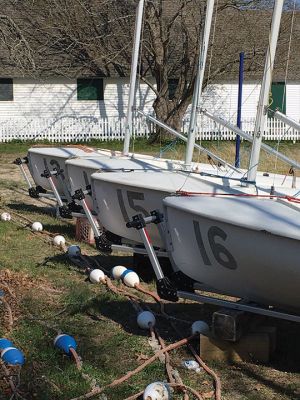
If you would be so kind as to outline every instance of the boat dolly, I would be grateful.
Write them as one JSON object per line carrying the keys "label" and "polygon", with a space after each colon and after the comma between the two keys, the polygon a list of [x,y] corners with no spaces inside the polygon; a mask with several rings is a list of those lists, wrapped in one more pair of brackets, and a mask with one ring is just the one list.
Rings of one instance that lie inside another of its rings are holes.
{"label": "boat dolly", "polygon": [[[43,173],[42,172],[41,177],[45,178],[48,180],[51,187],[53,193],[57,202],[58,206],[59,213],[62,218],[72,218],[72,211],[71,207],[72,205],[76,205],[74,201],[72,199],[70,195],[62,178],[62,176],[63,170],[61,169],[54,168],[53,170],[45,169]],[[63,200],[58,191],[53,180],[53,177],[55,177],[59,180],[63,187],[64,191],[68,204],[64,204]]]}
{"label": "boat dolly", "polygon": [[[247,302],[242,299],[238,301],[231,301],[218,298],[207,295],[203,295],[195,292],[197,290],[209,290],[206,288],[201,287],[201,285],[184,274],[180,271],[176,271],[171,279],[165,276],[160,265],[158,258],[155,253],[146,225],[153,223],[158,225],[163,222],[163,214],[156,210],[150,212],[150,217],[145,217],[141,214],[134,215],[132,220],[126,224],[127,228],[134,228],[138,230],[140,234],[156,277],[157,281],[157,292],[162,299],[173,301],[177,301],[181,298],[198,302],[210,304],[233,310],[242,311],[251,313],[300,323],[300,315],[292,314],[270,307],[265,307],[252,302]],[[172,261],[170,256],[171,263]]]}
{"label": "boat dolly", "polygon": [[35,187],[31,184],[30,180],[25,170],[24,165],[28,164],[29,161],[27,157],[22,158],[18,158],[12,162],[12,163],[18,166],[23,177],[26,183],[27,183],[29,196],[33,198],[45,197],[50,198],[55,198],[51,195],[47,194],[47,190],[43,188],[43,187],[39,185]]}

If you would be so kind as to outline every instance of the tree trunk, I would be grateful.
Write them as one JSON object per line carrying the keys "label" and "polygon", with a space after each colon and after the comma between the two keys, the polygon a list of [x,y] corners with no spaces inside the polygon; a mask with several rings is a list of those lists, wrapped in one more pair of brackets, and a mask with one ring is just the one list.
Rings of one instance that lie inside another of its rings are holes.
{"label": "tree trunk", "polygon": [[[163,97],[160,97],[155,100],[153,106],[156,118],[160,121],[164,123],[178,132],[181,132],[182,126],[182,122],[186,112],[189,102],[187,101],[183,101],[174,107],[173,102]],[[156,127],[155,132],[150,135],[149,140],[150,144],[158,142],[162,142],[171,139],[176,138],[166,130],[157,126]]]}

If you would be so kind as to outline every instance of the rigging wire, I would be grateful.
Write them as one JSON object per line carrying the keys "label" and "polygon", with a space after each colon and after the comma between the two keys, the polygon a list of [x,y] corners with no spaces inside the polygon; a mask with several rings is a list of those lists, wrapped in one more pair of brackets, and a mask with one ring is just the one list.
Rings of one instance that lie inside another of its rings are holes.
{"label": "rigging wire", "polygon": [[[292,18],[291,30],[290,35],[289,42],[288,57],[286,70],[285,81],[285,91],[286,89],[286,85],[288,69],[289,62],[291,49],[291,40],[294,23],[295,14],[296,8],[296,0],[294,0],[294,4]],[[244,100],[241,105],[244,105],[253,94],[256,90],[261,84],[257,83],[246,98]],[[237,112],[235,111],[229,115],[229,120],[231,120],[235,117]],[[273,102],[272,95],[270,92],[270,103],[268,104],[268,108]],[[277,149],[279,148],[279,144],[282,138],[279,138],[276,148]],[[277,167],[277,161],[278,157],[276,155],[276,159],[275,170]],[[287,132],[289,129],[285,132],[284,131],[283,137]],[[270,45],[270,36],[269,38],[269,47]],[[284,98],[283,96],[283,100],[284,102]],[[219,133],[221,133],[220,131],[219,129]]]}
{"label": "rigging wire", "polygon": [[[295,18],[296,4],[296,0],[294,0],[293,10],[292,14],[291,25],[288,48],[286,66],[285,73],[284,90],[282,98],[281,110],[283,110],[285,99],[286,93],[286,89],[288,74],[290,60],[291,50],[292,38],[294,26]],[[274,185],[276,172],[278,163],[278,157],[276,154],[275,158],[274,165],[273,186]],[[289,131],[291,127],[289,127],[284,133],[282,137],[280,135],[277,141],[276,150],[279,151],[280,142],[287,132]]]}
{"label": "rigging wire", "polygon": [[213,50],[215,40],[216,26],[218,14],[218,8],[219,0],[217,0],[215,10],[215,15],[213,27],[212,41],[211,44],[210,58],[209,62],[208,71],[207,83],[206,87],[209,83],[210,79],[212,60]]}

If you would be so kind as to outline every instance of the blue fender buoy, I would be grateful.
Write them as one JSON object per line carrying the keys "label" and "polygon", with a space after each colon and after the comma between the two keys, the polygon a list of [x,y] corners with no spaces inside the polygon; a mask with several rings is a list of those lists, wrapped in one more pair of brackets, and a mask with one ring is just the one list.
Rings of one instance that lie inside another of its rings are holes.
{"label": "blue fender buoy", "polygon": [[59,334],[54,340],[54,346],[63,351],[65,354],[70,355],[70,348],[73,348],[75,351],[77,347],[77,344],[75,340],[72,336],[65,334]]}
{"label": "blue fender buoy", "polygon": [[0,338],[0,351],[1,351],[9,347],[14,347],[12,342],[9,340],[5,338]]}
{"label": "blue fender buoy", "polygon": [[131,272],[135,272],[134,271],[130,269],[126,269],[125,272],[124,270],[120,277],[121,280],[123,280],[126,275]]}
{"label": "blue fender buoy", "polygon": [[138,275],[132,270],[128,269],[122,273],[121,278],[124,284],[127,286],[132,288],[139,284],[140,282]]}
{"label": "blue fender buoy", "polygon": [[6,364],[14,366],[19,365],[23,366],[25,362],[25,358],[22,352],[18,349],[14,347],[8,347],[1,352],[1,357],[2,359]]}

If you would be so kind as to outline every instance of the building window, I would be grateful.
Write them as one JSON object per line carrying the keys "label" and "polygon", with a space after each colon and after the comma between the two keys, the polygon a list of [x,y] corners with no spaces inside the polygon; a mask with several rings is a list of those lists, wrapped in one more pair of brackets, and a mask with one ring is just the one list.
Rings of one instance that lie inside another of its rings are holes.
{"label": "building window", "polygon": [[13,99],[13,79],[7,78],[0,78],[0,101],[12,101]]}
{"label": "building window", "polygon": [[88,79],[82,78],[77,80],[77,100],[104,100],[103,78],[92,78]]}
{"label": "building window", "polygon": [[[286,112],[286,90],[285,83],[283,82],[274,82],[276,83],[272,83],[271,90],[272,97],[270,103],[269,108],[273,111],[279,110],[281,112],[285,114]],[[269,117],[272,117],[273,113],[269,111]]]}
{"label": "building window", "polygon": [[169,96],[169,100],[171,100],[175,97],[175,93],[178,85],[179,79],[169,79],[168,82],[168,88]]}

